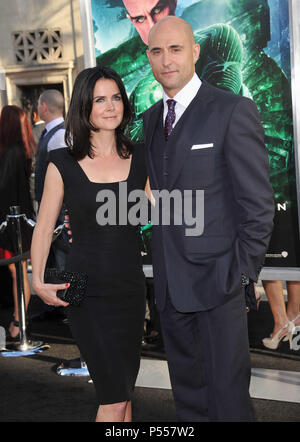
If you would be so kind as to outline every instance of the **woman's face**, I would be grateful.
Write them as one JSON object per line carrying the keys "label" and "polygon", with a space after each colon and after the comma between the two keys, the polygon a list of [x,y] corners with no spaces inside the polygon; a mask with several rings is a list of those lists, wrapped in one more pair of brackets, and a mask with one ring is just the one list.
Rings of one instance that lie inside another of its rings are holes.
{"label": "woman's face", "polygon": [[90,120],[93,126],[101,130],[109,130],[107,131],[115,130],[121,123],[123,119],[124,107],[120,91],[115,81],[111,79],[100,78],[95,84],[93,96],[93,107],[90,116]]}

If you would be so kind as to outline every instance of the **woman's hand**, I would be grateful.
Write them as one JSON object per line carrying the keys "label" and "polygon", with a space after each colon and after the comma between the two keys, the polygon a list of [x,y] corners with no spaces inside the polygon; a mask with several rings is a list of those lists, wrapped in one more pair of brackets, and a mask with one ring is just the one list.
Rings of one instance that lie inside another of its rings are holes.
{"label": "woman's hand", "polygon": [[59,298],[58,298],[56,294],[58,290],[65,290],[71,285],[69,284],[50,284],[42,283],[38,285],[33,284],[33,288],[36,294],[42,299],[45,304],[52,306],[61,306],[66,307],[70,304],[63,301]]}

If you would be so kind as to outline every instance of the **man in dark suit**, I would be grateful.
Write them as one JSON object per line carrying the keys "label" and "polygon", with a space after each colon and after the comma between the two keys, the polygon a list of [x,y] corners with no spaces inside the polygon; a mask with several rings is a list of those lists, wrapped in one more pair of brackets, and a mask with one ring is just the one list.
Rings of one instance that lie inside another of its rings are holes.
{"label": "man in dark suit", "polygon": [[[43,193],[45,177],[48,165],[48,155],[51,150],[62,148],[67,148],[64,140],[65,132],[63,113],[64,111],[64,98],[61,92],[55,89],[47,89],[39,97],[37,108],[39,117],[45,122],[45,128],[41,135],[38,146],[35,170],[35,199],[38,205],[38,210],[40,205]],[[55,262],[54,266],[60,269],[64,269],[67,253],[61,249],[58,242],[54,242],[51,248],[54,256]],[[58,218],[57,225],[63,224],[64,220],[64,208],[63,206]],[[67,234],[63,231],[59,238],[65,242],[66,248],[68,244]]]}
{"label": "man in dark suit", "polygon": [[[211,86],[197,77],[194,67],[200,52],[199,44],[195,44],[192,30],[188,23],[178,17],[167,17],[155,24],[149,35],[149,47],[147,53],[154,75],[164,88],[164,98],[144,114],[144,131],[147,150],[147,158],[151,189],[156,196],[158,191],[193,190],[190,206],[197,207],[196,190],[204,190],[203,233],[193,237],[187,234],[187,222],[177,226],[171,213],[170,225],[154,225],[152,243],[154,282],[157,305],[160,312],[164,341],[175,402],[179,419],[185,421],[252,421],[253,414],[249,391],[251,368],[250,362],[245,299],[245,287],[255,300],[253,285],[261,270],[273,225],[274,206],[272,189],[269,182],[269,166],[263,131],[256,106],[251,100]],[[164,200],[156,200],[157,207],[164,211]]]}

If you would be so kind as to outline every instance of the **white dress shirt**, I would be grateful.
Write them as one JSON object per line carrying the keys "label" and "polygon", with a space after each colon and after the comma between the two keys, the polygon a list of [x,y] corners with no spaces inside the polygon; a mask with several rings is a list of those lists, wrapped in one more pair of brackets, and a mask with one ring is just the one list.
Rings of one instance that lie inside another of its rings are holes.
{"label": "white dress shirt", "polygon": [[[173,126],[173,129],[187,108],[198,92],[199,88],[200,88],[202,83],[196,73],[195,73],[191,80],[172,98],[176,101],[175,111],[176,117]],[[163,125],[164,125],[168,110],[168,106],[166,102],[169,98],[165,92],[163,94],[164,113],[163,114]]]}
{"label": "white dress shirt", "polygon": [[[62,148],[66,147],[65,140],[64,141],[65,133],[65,128],[57,130],[54,135],[49,140],[47,148],[48,152],[55,149]],[[53,120],[46,125],[45,128],[48,132],[61,123],[65,120],[61,117],[60,117]]]}

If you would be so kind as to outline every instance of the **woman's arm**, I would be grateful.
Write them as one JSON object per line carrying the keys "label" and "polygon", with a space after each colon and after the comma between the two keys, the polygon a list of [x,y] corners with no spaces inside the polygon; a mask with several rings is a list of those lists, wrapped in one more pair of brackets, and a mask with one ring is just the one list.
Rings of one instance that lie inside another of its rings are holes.
{"label": "woman's arm", "polygon": [[44,273],[47,260],[52,240],[53,233],[60,210],[62,205],[64,193],[64,185],[60,174],[54,163],[49,163],[45,179],[43,195],[39,211],[37,223],[35,227],[32,239],[31,252],[32,271],[33,269],[32,281],[33,289],[44,302],[49,305],[62,306],[67,306],[68,304],[59,299],[56,295],[57,290],[62,290],[67,288],[70,284],[44,284]]}
{"label": "woman's arm", "polygon": [[149,179],[148,177],[147,180],[145,188],[145,192],[149,200],[154,207],[155,205],[155,200],[153,195],[151,191]]}

